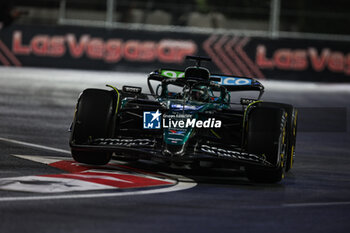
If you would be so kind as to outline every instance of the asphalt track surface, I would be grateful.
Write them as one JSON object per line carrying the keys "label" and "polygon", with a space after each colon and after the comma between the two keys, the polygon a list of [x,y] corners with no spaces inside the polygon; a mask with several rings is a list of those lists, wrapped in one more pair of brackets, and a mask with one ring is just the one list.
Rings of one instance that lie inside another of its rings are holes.
{"label": "asphalt track surface", "polygon": [[[266,83],[267,90],[264,99],[290,103],[298,107],[321,108],[338,107],[344,109],[347,116],[330,115],[323,117],[319,110],[309,116],[300,115],[299,131],[296,151],[297,157],[292,171],[287,176],[282,183],[273,185],[251,184],[245,177],[243,171],[229,171],[203,170],[194,172],[178,169],[170,169],[152,163],[134,162],[127,165],[152,172],[164,172],[187,177],[184,182],[192,183],[194,187],[180,191],[139,195],[107,196],[98,196],[99,192],[91,192],[83,198],[69,198],[80,192],[67,193],[67,198],[50,198],[51,193],[44,196],[49,198],[36,198],[44,195],[29,192],[0,191],[0,232],[142,232],[310,232],[350,232],[350,132],[349,128],[350,86],[344,86],[284,83]],[[140,74],[109,72],[89,72],[62,70],[0,68],[0,139],[0,178],[63,173],[59,169],[17,157],[12,155],[32,155],[46,157],[62,157],[70,160],[70,155],[64,152],[68,150],[68,128],[73,116],[74,106],[79,93],[85,88],[90,87],[104,88],[105,82],[117,85],[138,83],[145,87],[145,76]],[[7,139],[49,147],[41,148],[10,142]],[[35,197],[27,200],[26,197]]]}

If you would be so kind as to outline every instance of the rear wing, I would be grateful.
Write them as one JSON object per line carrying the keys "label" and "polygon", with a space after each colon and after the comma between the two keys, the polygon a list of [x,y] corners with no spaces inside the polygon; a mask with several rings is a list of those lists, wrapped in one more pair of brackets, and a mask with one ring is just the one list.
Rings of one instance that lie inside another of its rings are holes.
{"label": "rear wing", "polygon": [[[260,91],[259,99],[264,92],[264,86],[257,80],[253,78],[243,77],[228,75],[215,74],[211,74],[209,80],[222,86],[226,88],[226,90],[231,92],[234,91]],[[167,69],[160,69],[154,71],[150,73],[148,77],[148,81],[153,80],[161,81],[165,79],[172,79],[185,78],[185,72],[181,70]]]}

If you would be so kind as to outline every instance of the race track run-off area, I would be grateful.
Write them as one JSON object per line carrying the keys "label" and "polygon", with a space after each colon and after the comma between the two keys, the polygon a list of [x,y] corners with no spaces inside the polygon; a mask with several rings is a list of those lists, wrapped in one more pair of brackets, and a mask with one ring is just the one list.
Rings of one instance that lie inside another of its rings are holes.
{"label": "race track run-off area", "polygon": [[169,167],[154,162],[140,161],[121,161],[114,159],[106,166],[90,166],[77,163],[71,158],[68,144],[69,136],[68,130],[72,120],[76,101],[81,91],[90,87],[106,89],[105,84],[111,84],[120,88],[124,85],[140,86],[147,92],[146,79],[148,74],[25,68],[12,68],[0,67],[0,232],[218,232],[334,232],[347,232],[350,228],[350,135],[349,131],[350,85],[305,83],[276,81],[263,81],[266,90],[263,99],[273,101],[292,104],[301,109],[300,114],[296,150],[296,159],[292,170],[280,184],[267,185],[248,182],[244,170],[199,169],[192,170]]}

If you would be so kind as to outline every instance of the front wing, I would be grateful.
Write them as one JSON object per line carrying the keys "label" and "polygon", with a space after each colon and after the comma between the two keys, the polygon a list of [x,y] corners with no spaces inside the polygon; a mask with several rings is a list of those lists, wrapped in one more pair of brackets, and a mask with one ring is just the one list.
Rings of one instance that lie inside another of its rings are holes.
{"label": "front wing", "polygon": [[208,161],[225,162],[230,161],[242,165],[253,165],[267,167],[275,167],[265,159],[264,156],[247,153],[236,147],[229,147],[215,143],[206,142],[206,144],[196,145],[194,150],[182,156],[169,156],[162,153],[161,143],[155,139],[137,138],[107,138],[109,139],[100,138],[92,141],[86,144],[76,144],[73,142],[70,143],[71,148],[75,150],[86,151],[110,151],[119,154],[128,155],[142,159],[170,162],[174,162],[191,163],[197,161]]}

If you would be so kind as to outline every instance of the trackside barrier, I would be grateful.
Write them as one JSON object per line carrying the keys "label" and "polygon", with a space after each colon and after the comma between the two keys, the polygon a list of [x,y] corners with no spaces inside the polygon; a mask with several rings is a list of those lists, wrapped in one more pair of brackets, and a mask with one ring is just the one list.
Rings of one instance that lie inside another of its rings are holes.
{"label": "trackside barrier", "polygon": [[22,26],[14,25],[0,31],[0,65],[11,66],[46,67],[83,69],[133,71],[149,72],[159,67],[167,67],[175,69],[180,69],[189,64],[184,58],[188,55],[209,56],[213,62],[205,65],[214,72],[219,73],[267,79],[327,82],[350,82],[350,42],[284,38],[276,39],[238,36],[227,34],[197,34],[181,32],[173,32],[119,29],[110,29],[89,27],[67,26],[48,27],[44,26]]}

